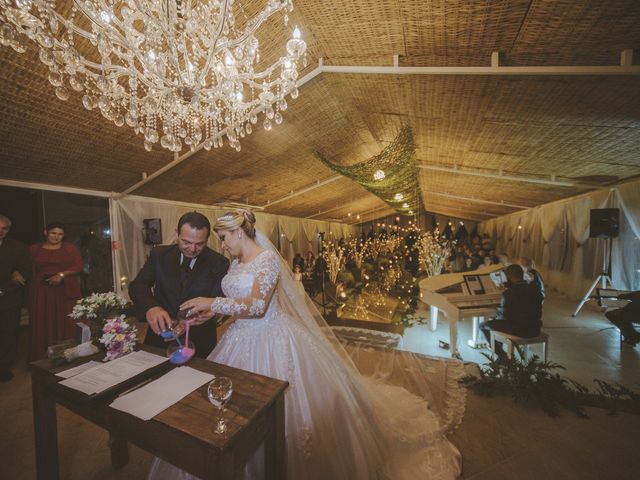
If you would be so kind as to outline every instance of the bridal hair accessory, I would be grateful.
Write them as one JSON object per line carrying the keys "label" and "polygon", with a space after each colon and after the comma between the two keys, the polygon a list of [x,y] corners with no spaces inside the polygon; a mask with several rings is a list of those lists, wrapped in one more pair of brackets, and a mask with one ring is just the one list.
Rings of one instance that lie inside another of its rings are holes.
{"label": "bridal hair accessory", "polygon": [[233,230],[239,228],[243,230],[249,238],[255,238],[255,229],[254,225],[256,220],[254,215],[251,211],[244,209],[237,209],[226,213],[217,219],[214,230]]}

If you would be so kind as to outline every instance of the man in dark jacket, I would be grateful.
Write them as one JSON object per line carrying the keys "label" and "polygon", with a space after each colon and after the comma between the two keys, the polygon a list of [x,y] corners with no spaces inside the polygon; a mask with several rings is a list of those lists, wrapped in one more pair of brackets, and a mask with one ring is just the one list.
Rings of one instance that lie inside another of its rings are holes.
{"label": "man in dark jacket", "polygon": [[640,333],[634,329],[633,324],[640,324],[640,290],[619,295],[618,299],[631,301],[628,304],[621,308],[610,311],[605,314],[606,318],[618,327],[623,337],[623,342],[635,346],[640,342]]}
{"label": "man in dark jacket", "polygon": [[4,215],[0,215],[0,381],[5,382],[13,378],[11,366],[15,359],[22,305],[24,297],[24,286],[31,276],[31,262],[28,247],[22,243],[6,237],[11,227],[11,220]]}
{"label": "man in dark jacket", "polygon": [[[524,272],[521,266],[513,264],[506,267],[505,271],[507,278],[506,289],[502,296],[501,303],[497,310],[496,318],[483,323],[479,326],[490,343],[490,330],[498,331],[526,338],[538,336],[542,325],[542,297],[538,287],[535,283],[527,283],[524,279]],[[501,342],[495,342],[497,356],[502,357],[504,353]]]}
{"label": "man in dark jacket", "polygon": [[541,275],[534,267],[533,260],[527,257],[520,257],[517,262],[522,268],[524,272],[524,278],[529,284],[533,283],[539,291],[544,302],[545,295],[545,291],[544,282]]}
{"label": "man in dark jacket", "polygon": [[[129,286],[129,294],[136,308],[139,319],[146,320],[149,325],[145,339],[145,344],[163,347],[167,345],[159,334],[163,331],[169,329],[176,318],[180,305],[187,300],[196,297],[218,297],[223,296],[221,281],[228,270],[229,260],[206,246],[210,231],[210,222],[205,216],[197,212],[189,212],[180,218],[177,230],[177,244],[155,247],[138,275]],[[212,351],[217,341],[216,330],[216,322],[207,322],[190,328],[190,338],[194,343],[197,356],[204,358]]]}

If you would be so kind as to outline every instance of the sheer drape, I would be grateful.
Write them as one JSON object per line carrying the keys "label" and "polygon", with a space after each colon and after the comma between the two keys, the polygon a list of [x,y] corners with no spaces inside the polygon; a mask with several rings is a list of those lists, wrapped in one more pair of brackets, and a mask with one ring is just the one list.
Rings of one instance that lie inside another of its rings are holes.
{"label": "sheer drape", "polygon": [[611,267],[613,284],[616,288],[640,290],[640,181],[632,181],[610,189],[602,189],[587,194],[483,222],[478,227],[479,233],[487,233],[495,239],[497,252],[507,254],[512,262],[517,257],[526,256],[534,259],[548,286],[575,299],[582,297],[602,269],[603,257],[606,253],[604,240],[589,238],[590,209],[620,208],[620,235],[612,241],[612,256]]}
{"label": "sheer drape", "polygon": [[[162,244],[175,243],[177,236],[175,231],[179,218],[185,213],[196,210],[209,218],[212,223],[229,210],[194,204],[189,204],[136,196],[128,196],[121,199],[111,201],[113,223],[112,228],[112,237],[114,241],[114,267],[118,280],[115,290],[126,296],[128,283],[138,274],[152,247],[144,243],[143,220],[149,218],[160,218],[162,226]],[[305,231],[330,231],[340,232],[340,237],[347,232],[355,232],[354,228],[347,225],[347,229],[336,223],[281,216],[256,211],[256,224],[269,240],[280,248],[280,253],[288,259],[298,252],[304,256],[310,244]],[[211,234],[208,244],[213,250],[220,251],[220,246],[216,236]]]}
{"label": "sheer drape", "polygon": [[317,238],[319,223],[305,219],[301,221],[301,229],[303,234],[306,241],[306,248],[301,254],[306,257],[306,252],[311,251],[315,255],[317,255],[317,244],[318,246]]}

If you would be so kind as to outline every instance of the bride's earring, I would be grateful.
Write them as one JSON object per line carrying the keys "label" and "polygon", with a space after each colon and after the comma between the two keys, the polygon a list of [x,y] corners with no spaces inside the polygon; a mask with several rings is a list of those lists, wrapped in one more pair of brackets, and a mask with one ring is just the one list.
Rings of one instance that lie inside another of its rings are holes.
{"label": "bride's earring", "polygon": [[238,239],[241,239],[242,237],[242,235],[239,231],[238,233]]}

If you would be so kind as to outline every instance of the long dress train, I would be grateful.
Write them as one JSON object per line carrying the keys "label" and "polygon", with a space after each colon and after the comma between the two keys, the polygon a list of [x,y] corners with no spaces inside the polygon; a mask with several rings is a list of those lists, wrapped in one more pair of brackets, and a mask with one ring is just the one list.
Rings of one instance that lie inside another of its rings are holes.
{"label": "long dress train", "polygon": [[[357,480],[380,479],[391,480],[446,479],[456,478],[460,473],[460,454],[445,437],[439,420],[423,399],[399,387],[388,385],[359,374],[344,351],[319,324],[301,313],[306,307],[295,301],[296,294],[283,286],[293,285],[293,280],[279,278],[285,274],[280,255],[267,249],[249,263],[233,262],[222,284],[226,298],[215,299],[212,309],[216,312],[237,317],[208,358],[213,361],[260,374],[288,381],[290,385],[285,395],[287,460],[288,480]],[[161,460],[155,458],[148,478],[161,479],[189,479],[193,477]],[[262,479],[262,453],[260,449],[245,469],[243,479]]]}

